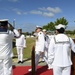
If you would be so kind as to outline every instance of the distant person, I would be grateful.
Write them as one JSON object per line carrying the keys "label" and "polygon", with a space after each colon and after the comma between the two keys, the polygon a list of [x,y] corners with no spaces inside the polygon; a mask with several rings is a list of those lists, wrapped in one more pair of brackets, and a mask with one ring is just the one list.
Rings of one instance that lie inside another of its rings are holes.
{"label": "distant person", "polygon": [[47,30],[45,29],[42,30],[44,34],[45,43],[44,52],[43,61],[45,61],[47,63],[48,67],[48,69],[52,69],[52,65],[48,63],[48,52],[49,44],[51,39],[50,36],[52,36],[47,34]]}
{"label": "distant person", "polygon": [[70,75],[71,73],[70,74],[71,70],[71,64],[72,66],[71,56],[71,49],[74,53],[75,51],[75,45],[72,39],[69,37],[64,33],[65,31],[65,25],[60,24],[56,26],[55,25],[56,30],[56,34],[58,34],[53,37],[55,38],[52,38],[49,45],[48,56],[48,62],[53,65],[53,75]]}
{"label": "distant person", "polygon": [[[12,48],[12,41],[14,38],[15,37],[19,37],[19,34],[17,30],[15,29],[14,28],[8,21],[7,19],[4,19],[0,20],[0,75],[13,75],[12,70],[12,59],[13,55]],[[10,30],[8,30],[8,23],[9,25]]]}
{"label": "distant person", "polygon": [[24,48],[26,48],[26,38],[24,34],[22,34],[22,29],[18,29],[18,31],[20,35],[20,37],[18,38],[16,38],[16,45],[18,57],[18,63],[23,63],[23,58]]}
{"label": "distant person", "polygon": [[[36,38],[35,51],[35,70],[37,70],[38,62],[39,64],[39,59],[43,57],[44,49],[45,42],[44,35],[42,31],[42,27],[41,26],[37,26],[36,29]],[[31,71],[31,69],[28,70]]]}

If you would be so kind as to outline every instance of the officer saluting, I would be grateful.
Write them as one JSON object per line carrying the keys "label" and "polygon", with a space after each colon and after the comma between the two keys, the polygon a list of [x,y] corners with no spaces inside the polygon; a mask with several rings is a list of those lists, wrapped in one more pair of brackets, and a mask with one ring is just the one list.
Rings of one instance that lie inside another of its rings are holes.
{"label": "officer saluting", "polygon": [[44,35],[42,31],[42,27],[38,26],[36,28],[37,37],[35,49],[35,63],[36,69],[40,58],[41,57],[43,57],[44,50],[45,42]]}
{"label": "officer saluting", "polygon": [[[12,48],[12,41],[14,37],[15,35],[15,37],[19,37],[19,34],[17,30],[15,29],[14,28],[10,23],[9,24],[7,19],[2,19],[4,20],[0,20],[0,75],[12,75],[12,59],[13,55]],[[10,30],[8,30],[8,23],[9,25]],[[11,32],[11,30],[12,30],[12,31]]]}
{"label": "officer saluting", "polygon": [[[35,51],[35,68],[37,71],[37,67],[39,62],[40,57],[43,57],[44,49],[45,42],[44,35],[42,31],[42,27],[38,26],[36,26],[36,38]],[[31,71],[31,69],[28,70]]]}
{"label": "officer saluting", "polygon": [[53,36],[55,37],[51,39],[49,46],[49,48],[48,52],[49,50],[48,55],[48,62],[53,65],[53,71],[54,75],[70,75],[71,69],[71,67],[72,63],[70,54],[72,53],[70,53],[72,49],[74,53],[75,51],[75,45],[72,39],[70,38],[65,34],[64,35],[65,29],[65,25],[60,24],[56,26],[55,25],[57,35],[55,36]]}

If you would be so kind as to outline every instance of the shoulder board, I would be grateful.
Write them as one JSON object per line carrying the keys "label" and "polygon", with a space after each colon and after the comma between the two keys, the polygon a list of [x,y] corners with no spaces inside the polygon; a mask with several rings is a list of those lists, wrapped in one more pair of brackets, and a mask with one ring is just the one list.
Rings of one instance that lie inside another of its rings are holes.
{"label": "shoulder board", "polygon": [[40,34],[42,34],[41,31]]}

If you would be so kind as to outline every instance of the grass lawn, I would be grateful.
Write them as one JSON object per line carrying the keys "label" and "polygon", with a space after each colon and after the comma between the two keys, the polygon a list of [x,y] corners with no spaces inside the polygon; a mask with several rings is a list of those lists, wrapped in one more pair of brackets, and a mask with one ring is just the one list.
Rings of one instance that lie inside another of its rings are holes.
{"label": "grass lawn", "polygon": [[[24,58],[30,58],[31,56],[31,54],[32,48],[35,43],[35,38],[28,38],[26,39],[27,45],[27,46],[24,50]],[[13,49],[14,56],[15,55],[17,55],[17,51],[15,46]]]}
{"label": "grass lawn", "polygon": [[[32,48],[35,43],[35,38],[31,38],[33,37],[29,38],[26,39],[27,43],[27,48],[24,49],[24,58],[30,58],[31,56],[31,54]],[[13,49],[14,56],[15,55],[17,55],[17,51],[15,46]],[[75,38],[75,35],[71,35],[68,37]]]}

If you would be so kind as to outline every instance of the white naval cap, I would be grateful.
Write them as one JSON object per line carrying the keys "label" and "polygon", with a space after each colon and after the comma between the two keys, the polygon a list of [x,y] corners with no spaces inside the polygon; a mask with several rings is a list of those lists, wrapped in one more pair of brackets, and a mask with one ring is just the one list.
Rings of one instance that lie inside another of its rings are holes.
{"label": "white naval cap", "polygon": [[64,25],[60,24],[54,27],[57,29],[64,28],[65,30],[66,26]]}
{"label": "white naval cap", "polygon": [[46,29],[41,30],[44,32],[46,32]]}
{"label": "white naval cap", "polygon": [[42,27],[40,26],[36,26],[36,29],[39,29],[37,28],[42,29]]}
{"label": "white naval cap", "polygon": [[0,19],[0,22],[4,22],[9,20],[8,19]]}
{"label": "white naval cap", "polygon": [[0,26],[4,26],[8,24],[8,19],[0,19]]}

